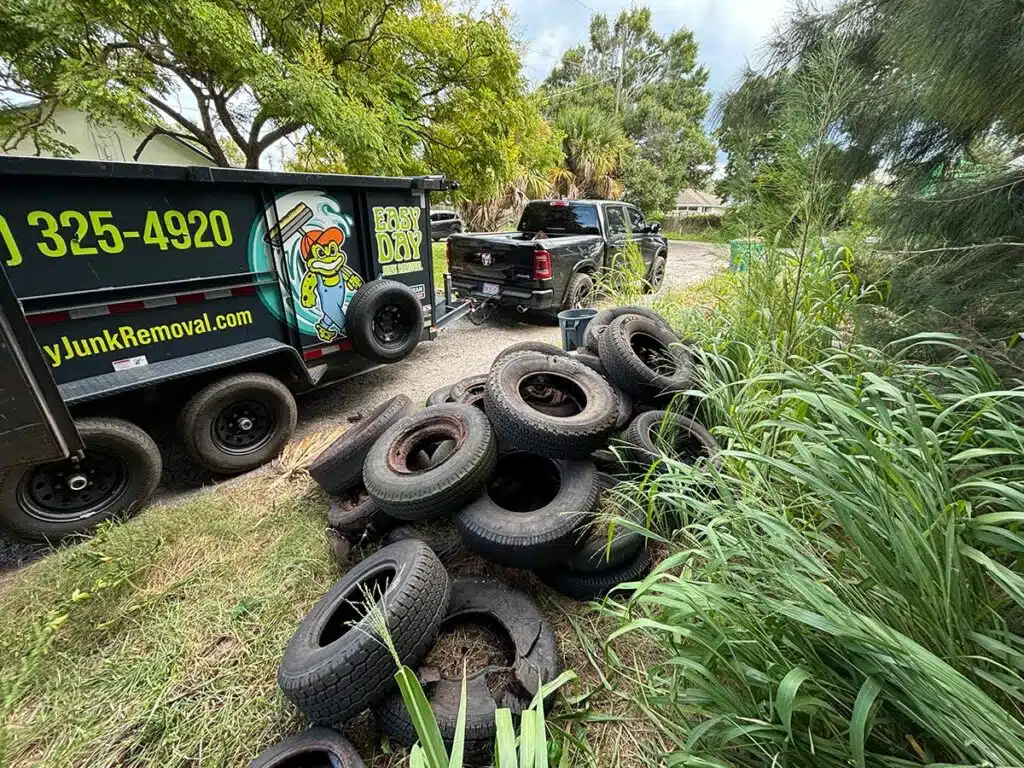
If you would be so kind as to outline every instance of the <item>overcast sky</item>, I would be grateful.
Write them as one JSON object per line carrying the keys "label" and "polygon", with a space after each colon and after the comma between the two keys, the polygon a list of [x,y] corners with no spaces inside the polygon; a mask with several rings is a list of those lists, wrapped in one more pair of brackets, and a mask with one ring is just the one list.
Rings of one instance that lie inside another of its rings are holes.
{"label": "overcast sky", "polygon": [[[756,63],[764,40],[776,23],[784,18],[790,6],[790,0],[651,0],[636,4],[651,7],[655,29],[663,34],[685,26],[693,31],[699,47],[699,60],[710,72],[709,87],[716,97],[732,85],[746,61]],[[518,19],[516,30],[528,45],[524,60],[526,74],[534,85],[543,80],[564,51],[587,39],[591,11],[603,12],[612,20],[628,4],[622,0],[505,0]]]}

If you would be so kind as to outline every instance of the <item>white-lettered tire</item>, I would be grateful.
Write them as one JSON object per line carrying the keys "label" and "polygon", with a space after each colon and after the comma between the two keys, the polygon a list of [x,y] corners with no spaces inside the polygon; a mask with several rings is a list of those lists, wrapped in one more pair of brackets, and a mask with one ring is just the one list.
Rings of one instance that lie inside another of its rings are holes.
{"label": "white-lettered tire", "polygon": [[394,686],[395,661],[376,633],[367,614],[366,597],[376,600],[402,663],[415,666],[432,646],[449,605],[450,593],[449,577],[435,553],[423,541],[409,540],[389,545],[355,565],[314,606],[301,623],[286,647],[278,672],[278,682],[283,692],[313,723],[337,726],[384,698]]}
{"label": "white-lettered tire", "polygon": [[492,366],[485,396],[485,409],[504,446],[535,453],[552,458],[583,458],[593,451],[605,445],[615,425],[618,412],[618,401],[610,385],[598,374],[567,356],[555,356],[523,351],[501,359]]}
{"label": "white-lettered tire", "polygon": [[[494,466],[497,452],[495,438],[487,417],[478,409],[468,405],[451,404],[430,407],[398,421],[382,435],[366,456],[363,473],[366,490],[385,513],[400,520],[413,521],[442,517],[457,511],[477,495]],[[440,460],[421,461],[421,456],[434,456],[433,447],[454,440],[454,447],[448,446]]]}

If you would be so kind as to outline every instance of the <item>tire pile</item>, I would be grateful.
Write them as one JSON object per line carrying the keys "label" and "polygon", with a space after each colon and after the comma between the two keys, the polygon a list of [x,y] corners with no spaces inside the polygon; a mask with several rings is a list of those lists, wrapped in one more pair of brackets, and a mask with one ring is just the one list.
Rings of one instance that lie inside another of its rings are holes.
{"label": "tire pile", "polygon": [[[541,682],[553,680],[561,669],[553,631],[529,596],[493,579],[451,579],[428,538],[403,524],[450,518],[465,549],[497,565],[534,571],[550,588],[580,601],[601,597],[622,583],[642,578],[652,567],[638,517],[633,528],[618,526],[610,543],[607,525],[595,517],[600,505],[613,501],[615,485],[632,473],[643,474],[666,452],[687,463],[702,455],[713,458],[718,448],[705,428],[687,417],[656,409],[676,392],[691,388],[695,359],[658,314],[636,306],[599,312],[587,329],[584,348],[571,354],[548,344],[525,342],[501,351],[487,374],[465,378],[430,395],[426,408],[414,412],[408,396],[393,397],[337,440],[310,466],[310,474],[335,500],[327,516],[342,555],[356,542],[388,535],[389,544],[351,568],[310,611],[287,646],[277,677],[283,692],[318,727],[271,749],[251,764],[263,768],[285,764],[308,736],[346,768],[363,765],[334,729],[369,707],[391,740],[410,747],[417,739],[393,680],[396,664],[365,614],[375,603],[401,661],[415,670],[431,650],[443,624],[474,615],[502,628],[514,652],[503,687],[488,683],[488,670],[470,675],[467,750],[473,760],[486,762],[492,750],[495,708],[525,709]],[[462,679],[445,679],[419,671],[445,739],[451,744]],[[322,745],[331,733],[344,743],[333,753]]]}

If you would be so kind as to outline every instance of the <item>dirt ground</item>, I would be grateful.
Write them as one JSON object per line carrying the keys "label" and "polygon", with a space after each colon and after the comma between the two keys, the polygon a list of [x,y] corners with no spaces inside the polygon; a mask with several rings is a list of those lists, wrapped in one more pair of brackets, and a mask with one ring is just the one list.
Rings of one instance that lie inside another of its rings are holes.
{"label": "dirt ground", "polygon": [[[421,344],[411,356],[402,362],[377,369],[354,379],[321,389],[300,398],[298,436],[348,422],[367,413],[384,400],[401,393],[407,394],[414,403],[423,403],[433,390],[464,377],[487,371],[498,352],[513,343],[530,340],[561,344],[558,326],[530,324],[512,315],[497,317],[480,326],[461,320],[443,330],[435,341]],[[670,242],[668,265],[663,291],[683,288],[704,280],[726,264],[726,246],[684,242]],[[198,471],[188,463],[169,426],[165,434],[154,434],[164,459],[164,476],[157,497],[164,502],[183,498],[215,483],[216,479]],[[46,548],[12,541],[0,534],[0,572],[17,568],[45,554]]]}

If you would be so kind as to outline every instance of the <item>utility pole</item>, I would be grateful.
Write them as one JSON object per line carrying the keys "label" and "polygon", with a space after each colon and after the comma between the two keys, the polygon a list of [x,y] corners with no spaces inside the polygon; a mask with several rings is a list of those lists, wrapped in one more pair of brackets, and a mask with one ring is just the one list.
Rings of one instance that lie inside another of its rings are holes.
{"label": "utility pole", "polygon": [[623,84],[624,67],[626,46],[625,35],[624,30],[620,38],[619,63],[616,88],[615,109],[616,116],[619,111],[621,95]]}

